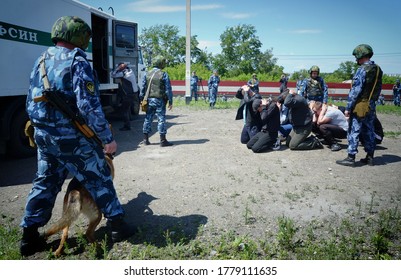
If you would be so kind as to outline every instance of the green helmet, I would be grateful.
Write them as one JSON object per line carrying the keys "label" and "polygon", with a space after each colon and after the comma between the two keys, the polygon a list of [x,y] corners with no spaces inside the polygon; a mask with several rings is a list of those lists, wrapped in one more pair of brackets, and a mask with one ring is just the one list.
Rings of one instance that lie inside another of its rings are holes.
{"label": "green helmet", "polygon": [[56,44],[59,41],[67,42],[84,50],[88,47],[90,38],[92,34],[91,29],[87,23],[80,18],[75,16],[63,16],[58,19],[54,24],[52,28],[51,35],[52,42]]}
{"label": "green helmet", "polygon": [[167,61],[163,56],[159,55],[158,55],[154,57],[152,61],[153,66],[158,68],[160,69],[164,69],[166,66]]}
{"label": "green helmet", "polygon": [[309,70],[309,74],[311,74],[313,72],[318,72],[318,75],[320,73],[320,69],[317,65],[313,65]]}
{"label": "green helmet", "polygon": [[357,59],[361,59],[362,57],[366,57],[371,58],[373,55],[373,50],[370,45],[364,44],[360,44],[354,49],[352,55],[356,57]]}

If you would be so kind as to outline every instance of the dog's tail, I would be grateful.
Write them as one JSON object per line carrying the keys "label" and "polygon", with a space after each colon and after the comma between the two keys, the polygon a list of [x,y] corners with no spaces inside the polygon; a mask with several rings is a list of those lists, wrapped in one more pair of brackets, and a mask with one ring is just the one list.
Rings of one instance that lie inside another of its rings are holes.
{"label": "dog's tail", "polygon": [[64,206],[62,217],[53,225],[45,232],[45,238],[47,238],[52,235],[67,227],[69,227],[78,217],[80,213],[82,206],[81,195],[79,191],[77,190],[71,190],[71,191],[66,198],[65,196],[66,201],[64,201]]}

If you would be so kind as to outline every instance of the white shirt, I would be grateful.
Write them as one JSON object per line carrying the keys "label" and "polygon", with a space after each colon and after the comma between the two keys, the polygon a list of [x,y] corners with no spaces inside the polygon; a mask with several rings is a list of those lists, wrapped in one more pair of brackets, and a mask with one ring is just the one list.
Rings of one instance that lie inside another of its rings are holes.
{"label": "white shirt", "polygon": [[125,68],[123,71],[115,70],[111,73],[111,76],[114,78],[123,78],[131,82],[132,88],[133,88],[133,92],[138,92],[139,90],[134,71],[133,71],[129,68]]}

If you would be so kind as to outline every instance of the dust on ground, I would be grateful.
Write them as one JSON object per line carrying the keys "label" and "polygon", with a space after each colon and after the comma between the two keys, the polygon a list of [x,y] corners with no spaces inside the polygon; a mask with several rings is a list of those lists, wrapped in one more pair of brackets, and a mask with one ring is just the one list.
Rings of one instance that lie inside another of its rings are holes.
{"label": "dust on ground", "polygon": [[[401,206],[401,155],[400,138],[385,138],[382,144],[378,146],[375,156],[375,167],[359,165],[353,168],[337,165],[335,161],[346,157],[346,139],[341,142],[342,150],[334,153],[328,149],[305,151],[291,151],[284,146],[278,151],[255,154],[239,141],[242,121],[234,121],[236,109],[197,110],[185,107],[179,107],[167,112],[168,130],[167,139],[175,144],[171,147],[160,147],[155,120],[153,124],[154,133],[150,138],[151,146],[141,146],[142,135],[143,113],[132,121],[133,130],[121,132],[115,129],[115,136],[120,148],[114,162],[116,170],[115,186],[120,199],[127,213],[127,219],[136,224],[150,234],[157,228],[184,228],[188,238],[196,238],[199,226],[203,226],[203,234],[232,231],[259,239],[276,227],[278,218],[284,216],[292,219],[300,225],[315,221],[328,221],[339,220],[356,212],[362,217],[372,212]],[[0,162],[0,209],[3,221],[10,220],[17,225],[22,217],[25,203],[36,169],[36,158],[15,160],[2,158]],[[401,117],[378,114],[385,131],[401,132]],[[51,222],[61,215],[63,191],[58,197]],[[116,119],[112,124],[116,129],[123,124]],[[356,161],[366,155],[361,147]],[[70,236],[75,235],[72,227]]]}

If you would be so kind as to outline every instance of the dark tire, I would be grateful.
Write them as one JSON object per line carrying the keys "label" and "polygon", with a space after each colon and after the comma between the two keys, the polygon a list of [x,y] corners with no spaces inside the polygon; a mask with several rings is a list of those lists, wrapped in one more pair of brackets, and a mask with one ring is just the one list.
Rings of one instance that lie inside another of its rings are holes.
{"label": "dark tire", "polygon": [[36,148],[32,148],[29,144],[29,140],[24,131],[26,123],[29,119],[25,111],[18,111],[13,121],[11,127],[10,135],[10,139],[8,142],[8,154],[13,157],[20,158],[24,158],[31,157],[36,155]]}

